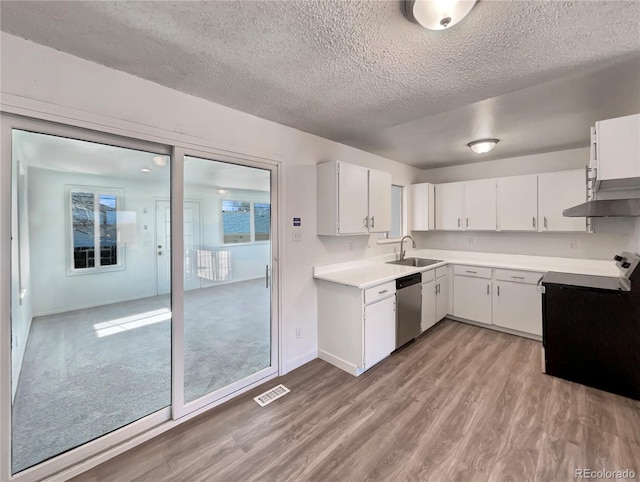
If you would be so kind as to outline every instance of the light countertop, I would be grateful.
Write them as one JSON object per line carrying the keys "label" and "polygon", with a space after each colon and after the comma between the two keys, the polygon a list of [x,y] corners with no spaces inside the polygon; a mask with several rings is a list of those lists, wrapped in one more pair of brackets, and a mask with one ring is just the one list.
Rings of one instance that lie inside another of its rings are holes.
{"label": "light countertop", "polygon": [[364,289],[410,274],[430,270],[448,264],[462,264],[466,265],[539,272],[544,273],[551,271],[589,275],[618,277],[620,273],[614,261],[570,258],[566,258],[488,253],[424,249],[408,251],[405,257],[416,257],[443,260],[443,262],[425,267],[417,267],[389,264],[385,262],[396,259],[395,255],[388,255],[380,257],[344,263],[314,267],[314,278]]}

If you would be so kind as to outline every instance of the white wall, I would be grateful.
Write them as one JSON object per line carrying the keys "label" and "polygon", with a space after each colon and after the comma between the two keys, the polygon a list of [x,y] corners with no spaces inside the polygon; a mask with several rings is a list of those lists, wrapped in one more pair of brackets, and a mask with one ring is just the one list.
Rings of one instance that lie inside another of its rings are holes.
{"label": "white wall", "polygon": [[640,217],[638,217],[637,219],[636,217],[635,234],[635,239],[633,252],[634,252],[639,255],[640,255]]}
{"label": "white wall", "polygon": [[[634,241],[634,218],[594,219],[594,233],[522,233],[438,232],[417,232],[413,233],[417,243],[424,248],[485,252],[598,259],[611,259],[614,254],[624,250],[632,250]],[[589,147],[547,153],[426,170],[421,173],[421,182],[439,183],[548,172],[584,168],[589,161]],[[572,241],[576,242],[576,249],[569,246]]]}
{"label": "white wall", "polygon": [[[378,246],[368,237],[329,238],[316,236],[316,188],[315,165],[326,160],[337,159],[391,172],[393,184],[406,185],[417,181],[420,170],[331,141],[175,91],[158,85],[4,33],[1,37],[2,49],[1,90],[5,93],[48,103],[51,111],[63,112],[71,118],[87,121],[91,119],[99,124],[146,132],[160,132],[153,129],[161,129],[169,135],[187,135],[213,143],[220,149],[282,160],[282,176],[283,198],[282,214],[283,230],[281,268],[283,352],[284,369],[292,369],[317,355],[316,287],[312,274],[312,265],[357,259],[383,252],[392,252],[394,246]],[[302,217],[303,241],[291,243],[291,218]],[[298,327],[302,338],[294,336]]]}

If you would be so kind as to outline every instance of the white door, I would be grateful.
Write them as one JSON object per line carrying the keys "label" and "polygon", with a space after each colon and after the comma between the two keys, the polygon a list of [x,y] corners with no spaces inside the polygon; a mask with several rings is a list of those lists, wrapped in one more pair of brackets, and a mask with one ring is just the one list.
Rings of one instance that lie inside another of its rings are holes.
{"label": "white door", "polygon": [[465,221],[462,229],[477,231],[485,230],[492,231],[496,230],[496,179],[487,179],[485,180],[469,181],[464,184],[464,213]]}
{"label": "white door", "polygon": [[436,322],[440,321],[450,313],[450,279],[448,275],[440,278],[436,279]]}
{"label": "white door", "polygon": [[339,230],[340,234],[363,234],[368,232],[367,228],[368,206],[368,169],[361,166],[339,162],[338,185],[338,214]]}
{"label": "white door", "polygon": [[538,222],[538,208],[537,175],[528,175],[526,176],[519,176],[502,178],[497,180],[497,229],[501,231],[536,231]]}
{"label": "white door", "polygon": [[436,284],[435,280],[432,280],[422,285],[421,331],[423,332],[433,326],[436,322]]}
{"label": "white door", "polygon": [[496,283],[494,291],[493,308],[493,324],[499,326],[540,336],[542,335],[542,302],[541,293],[537,291],[537,286],[532,284],[505,282],[501,281]]}
{"label": "white door", "polygon": [[453,312],[454,316],[487,324],[491,323],[491,279],[454,275],[454,307]]}
{"label": "white door", "polygon": [[395,295],[381,301],[365,306],[364,331],[364,356],[365,360],[364,364],[365,368],[369,368],[388,356],[395,348]]}
{"label": "white door", "polygon": [[[171,269],[170,206],[169,201],[156,201],[156,255],[157,277],[157,295],[170,293],[171,281],[170,277]],[[197,250],[200,246],[200,205],[196,202],[184,202],[184,247],[185,251],[184,270],[184,288],[188,290],[200,288],[200,279],[197,275]]]}
{"label": "white door", "polygon": [[435,186],[435,226],[436,230],[461,230],[462,223],[463,182],[439,184]]}
{"label": "white door", "polygon": [[391,229],[391,175],[386,172],[374,170],[369,170],[369,186],[368,190],[369,206],[369,232],[389,232]]}
{"label": "white door", "polygon": [[563,210],[577,205],[586,202],[586,191],[585,170],[580,169],[575,170],[538,174],[538,183],[539,231],[587,231],[585,217],[566,217],[562,215]]}

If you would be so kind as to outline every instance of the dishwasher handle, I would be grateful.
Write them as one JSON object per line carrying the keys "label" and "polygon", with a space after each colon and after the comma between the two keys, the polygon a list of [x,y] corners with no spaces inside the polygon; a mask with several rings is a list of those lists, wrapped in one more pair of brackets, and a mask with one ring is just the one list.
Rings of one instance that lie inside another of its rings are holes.
{"label": "dishwasher handle", "polygon": [[421,283],[422,277],[421,273],[417,273],[396,279],[396,290],[408,287],[416,284]]}

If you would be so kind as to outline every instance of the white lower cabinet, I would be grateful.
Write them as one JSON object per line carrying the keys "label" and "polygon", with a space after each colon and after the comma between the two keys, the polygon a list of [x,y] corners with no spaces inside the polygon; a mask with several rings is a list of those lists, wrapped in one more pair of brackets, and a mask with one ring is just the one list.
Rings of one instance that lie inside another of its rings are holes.
{"label": "white lower cabinet", "polygon": [[542,336],[542,297],[537,288],[537,281],[542,277],[542,273],[524,272],[505,270],[496,270],[494,285],[493,308],[493,325],[539,336]]}
{"label": "white lower cabinet", "polygon": [[[436,317],[435,322],[440,321],[452,312],[451,307],[451,277],[447,275],[448,268],[446,267],[436,269],[436,284],[435,288],[436,296]],[[439,275],[440,270],[442,270],[444,274]]]}
{"label": "white lower cabinet", "polygon": [[460,318],[540,337],[542,333],[542,301],[541,294],[537,289],[537,284],[544,273],[537,272],[456,265],[454,269],[454,304],[453,315]]}
{"label": "white lower cabinet", "polygon": [[427,282],[422,284],[421,331],[423,332],[436,324],[437,320],[436,319],[436,283],[435,279],[432,279]]}
{"label": "white lower cabinet", "polygon": [[364,290],[331,282],[317,280],[318,306],[318,350],[320,358],[356,376],[361,374],[386,357],[395,349],[396,308],[395,280]]}
{"label": "white lower cabinet", "polygon": [[451,293],[449,284],[448,267],[444,266],[435,269],[426,271],[422,273],[422,307],[421,330],[423,332],[433,326],[438,322],[451,313],[450,293]]}
{"label": "white lower cabinet", "polygon": [[464,275],[454,274],[454,302],[453,315],[458,317],[489,324],[491,323],[491,279]]}
{"label": "white lower cabinet", "polygon": [[395,296],[389,297],[366,306],[364,312],[364,368],[367,369],[376,364],[388,356],[395,348]]}

